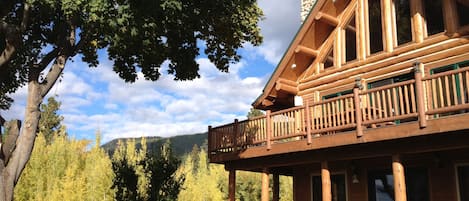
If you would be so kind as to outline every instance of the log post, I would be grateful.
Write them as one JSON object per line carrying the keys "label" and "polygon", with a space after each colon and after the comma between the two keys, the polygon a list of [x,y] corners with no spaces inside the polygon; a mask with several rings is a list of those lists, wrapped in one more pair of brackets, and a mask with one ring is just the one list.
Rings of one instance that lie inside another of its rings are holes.
{"label": "log post", "polygon": [[229,201],[235,201],[236,185],[236,170],[234,169],[230,169],[229,172]]}
{"label": "log post", "polygon": [[423,12],[424,14],[422,2],[421,0],[411,0],[410,3],[412,25],[413,39],[416,43],[422,43],[425,37],[424,30],[424,25]]}
{"label": "log post", "polygon": [[367,32],[368,28],[366,27],[368,23],[368,15],[366,14],[367,4],[366,6],[367,1],[363,0],[358,0],[357,15],[356,15],[357,39],[356,38],[358,48],[357,57],[358,60],[361,61],[365,60],[368,52],[369,52],[367,49],[369,41]]}
{"label": "log post", "polygon": [[445,28],[448,34],[451,35],[455,33],[456,32],[459,25],[459,19],[457,15],[456,1],[454,0],[444,0],[446,1],[442,1],[443,12],[444,16],[444,20]]}
{"label": "log post", "polygon": [[266,112],[266,125],[267,123],[266,127],[267,131],[266,132],[267,136],[266,137],[266,142],[267,150],[270,150],[271,148],[271,143],[272,127],[271,116],[271,112],[272,111],[268,110]]}
{"label": "log post", "polygon": [[359,137],[363,136],[362,118],[362,114],[360,106],[360,95],[359,93],[362,87],[361,81],[361,77],[357,77],[355,86],[353,90],[355,110],[356,129],[357,133],[356,132],[357,137]]}
{"label": "log post", "polygon": [[321,164],[321,170],[322,188],[322,194],[323,200],[321,201],[332,201],[331,182],[330,176],[330,172],[328,166],[328,162],[326,161],[322,161]]}
{"label": "log post", "polygon": [[400,155],[396,154],[392,156],[392,165],[393,173],[394,187],[395,201],[405,201],[407,200],[406,195],[406,188],[405,179],[404,168],[401,162]]}
{"label": "log post", "polygon": [[311,130],[311,116],[309,104],[309,100],[306,100],[305,107],[306,124],[306,128],[307,142],[308,145],[312,143]]}
{"label": "log post", "polygon": [[261,174],[262,174],[262,180],[261,197],[261,201],[269,201],[269,176],[268,169],[266,168],[264,168]]}
{"label": "log post", "polygon": [[208,140],[207,144],[208,142],[208,154],[210,155],[212,151],[214,151],[215,146],[211,143],[213,143],[212,136],[213,135],[212,132],[212,126],[208,126],[208,134],[207,138],[208,136],[207,142]]}
{"label": "log post", "polygon": [[427,124],[425,112],[424,98],[424,94],[422,76],[421,67],[422,63],[419,62],[415,62],[414,66],[415,80],[415,86],[417,101],[417,107],[420,127],[422,128],[426,127]]}
{"label": "log post", "polygon": [[233,142],[233,147],[232,151],[235,152],[237,151],[238,145],[238,138],[239,126],[238,119],[235,119],[234,122],[234,127]]}
{"label": "log post", "polygon": [[394,47],[395,41],[394,42],[395,35],[394,37],[395,32],[395,28],[393,24],[392,6],[392,1],[390,0],[381,0],[383,24],[383,32],[384,38],[383,45],[384,43],[384,48],[383,48],[385,52],[392,52]]}
{"label": "log post", "polygon": [[280,186],[279,175],[278,173],[274,173],[273,176],[273,201],[279,201],[280,199]]}

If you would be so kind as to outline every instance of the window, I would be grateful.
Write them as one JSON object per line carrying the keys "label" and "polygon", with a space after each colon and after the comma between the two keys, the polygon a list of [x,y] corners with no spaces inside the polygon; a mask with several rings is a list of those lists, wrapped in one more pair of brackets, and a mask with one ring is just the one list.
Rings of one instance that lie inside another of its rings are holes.
{"label": "window", "polygon": [[411,26],[410,7],[409,0],[394,0],[394,5],[396,21],[397,31],[397,35],[398,45],[400,45],[412,41],[412,30]]}
{"label": "window", "polygon": [[[385,171],[374,171],[368,173],[368,195],[369,201],[394,201],[394,186],[393,175],[391,170],[387,170]],[[430,201],[429,197],[428,178],[427,169],[423,168],[409,168],[405,170],[406,193],[408,201]]]}
{"label": "window", "polygon": [[466,166],[459,166],[458,165],[457,170],[459,197],[459,201],[469,201],[469,165],[464,165]]}
{"label": "window", "polygon": [[355,16],[352,16],[350,21],[346,27],[345,26],[346,44],[346,62],[354,60],[357,58],[356,49],[356,31],[355,20]]}
{"label": "window", "polygon": [[425,20],[427,23],[427,34],[428,36],[439,33],[444,31],[444,24],[443,20],[444,20],[442,9],[442,1],[440,0],[433,0],[429,1],[423,1],[424,5],[425,13]]}
{"label": "window", "polygon": [[331,94],[324,96],[323,95],[323,100],[325,100],[341,96],[351,94],[353,93],[353,90],[351,89],[349,90],[343,91],[336,93]]}
{"label": "window", "polygon": [[379,52],[383,50],[383,43],[382,28],[381,13],[381,9],[380,0],[369,0],[368,5],[369,3],[369,32],[370,48],[370,52],[373,53]]}
{"label": "window", "polygon": [[332,46],[329,50],[329,51],[326,57],[323,62],[323,68],[324,70],[330,68],[334,66],[333,52],[333,48]]}
{"label": "window", "polygon": [[373,82],[369,83],[368,86],[369,89],[374,88],[375,88],[387,85],[396,83],[413,79],[414,77],[413,73],[409,73],[405,74],[389,78]]}
{"label": "window", "polygon": [[458,15],[460,27],[461,26],[469,25],[469,1],[465,0],[457,0],[456,3],[456,4]]}
{"label": "window", "polygon": [[[331,183],[332,201],[345,201],[347,200],[346,195],[346,187],[345,174],[334,174],[336,175],[331,175]],[[322,201],[322,183],[321,176],[313,176],[312,179],[312,201]]]}

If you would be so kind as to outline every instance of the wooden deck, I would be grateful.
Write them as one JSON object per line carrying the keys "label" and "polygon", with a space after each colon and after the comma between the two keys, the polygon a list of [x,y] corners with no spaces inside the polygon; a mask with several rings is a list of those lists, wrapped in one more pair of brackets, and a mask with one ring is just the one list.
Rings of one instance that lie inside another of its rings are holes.
{"label": "wooden deck", "polygon": [[358,85],[353,89],[353,94],[338,97],[311,104],[307,102],[302,106],[274,112],[267,111],[264,116],[237,122],[213,128],[209,127],[208,146],[211,162],[222,163],[226,161],[244,158],[251,158],[270,155],[340,146],[353,144],[395,139],[412,136],[432,134],[465,129],[469,129],[469,100],[469,68],[462,68],[457,70],[427,76],[423,78],[420,72],[416,70],[414,79],[368,90],[361,89]]}

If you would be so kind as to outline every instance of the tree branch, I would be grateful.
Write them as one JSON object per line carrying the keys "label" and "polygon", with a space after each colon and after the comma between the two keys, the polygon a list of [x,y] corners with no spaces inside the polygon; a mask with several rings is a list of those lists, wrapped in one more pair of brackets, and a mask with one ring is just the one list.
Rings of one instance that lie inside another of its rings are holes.
{"label": "tree branch", "polygon": [[7,38],[6,39],[6,44],[5,48],[1,54],[0,57],[0,68],[4,66],[5,64],[9,62],[11,58],[16,51],[17,46],[15,44],[11,39]]}
{"label": "tree branch", "polygon": [[54,64],[52,65],[51,69],[46,76],[46,77],[43,83],[41,83],[41,88],[40,95],[41,97],[45,97],[56,82],[62,73],[65,66],[65,63],[68,58],[68,56],[64,55],[59,55],[55,60]]}
{"label": "tree branch", "polygon": [[45,55],[39,63],[34,65],[34,68],[40,72],[42,72],[54,59],[58,56],[59,50],[56,48],[54,48],[54,49]]}
{"label": "tree branch", "polygon": [[5,165],[7,165],[11,155],[13,152],[16,146],[16,142],[19,135],[21,125],[21,121],[19,120],[13,120],[9,122],[8,122],[7,126],[8,132],[7,138],[5,142],[2,146],[2,148],[1,150]]}
{"label": "tree branch", "polygon": [[5,64],[11,60],[11,58],[16,51],[16,50],[21,43],[22,37],[21,37],[23,33],[27,28],[29,20],[31,9],[30,5],[28,3],[24,3],[23,14],[22,20],[20,26],[10,25],[4,21],[1,22],[0,27],[0,33],[4,33],[5,35],[5,40],[6,44],[5,48],[1,54],[0,57],[0,67],[4,66]]}
{"label": "tree branch", "polygon": [[67,40],[65,46],[60,48],[61,50],[61,55],[57,56],[53,65],[48,73],[44,82],[45,83],[41,83],[41,91],[40,93],[41,97],[45,97],[50,90],[54,85],[62,73],[65,66],[65,64],[68,58],[74,54],[76,37],[75,35],[76,33],[76,27],[72,24],[70,24],[70,31],[69,36],[65,39]]}
{"label": "tree branch", "polygon": [[20,29],[21,34],[23,32],[27,29],[29,21],[30,11],[31,13],[31,5],[30,7],[29,3],[25,2],[24,4],[23,13],[23,18],[21,22]]}

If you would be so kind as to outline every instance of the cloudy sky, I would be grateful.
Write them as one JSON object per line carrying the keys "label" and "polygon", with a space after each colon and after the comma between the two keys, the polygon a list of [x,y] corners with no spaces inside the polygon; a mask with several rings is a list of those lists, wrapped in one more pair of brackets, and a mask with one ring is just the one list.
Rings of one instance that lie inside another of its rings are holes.
{"label": "cloudy sky", "polygon": [[[95,131],[99,129],[102,133],[104,142],[121,137],[162,136],[170,136],[206,132],[208,124],[215,126],[232,122],[235,118],[244,119],[256,97],[260,95],[265,84],[300,26],[300,0],[259,0],[259,6],[264,10],[265,18],[260,24],[264,38],[264,43],[259,47],[253,47],[249,45],[240,50],[243,58],[240,62],[230,67],[230,73],[221,73],[205,57],[200,57],[196,60],[200,65],[201,78],[191,81],[179,82],[173,81],[173,77],[169,75],[163,76],[156,82],[145,81],[139,73],[139,80],[133,84],[124,83],[113,71],[104,51],[100,54],[101,62],[98,68],[90,68],[78,59],[74,62],[67,63],[62,81],[57,83],[48,95],[55,96],[62,104],[60,114],[64,116],[69,135],[81,139],[93,139]],[[9,111],[0,111],[3,117],[10,119],[14,118],[23,119],[26,96],[26,89],[22,88],[14,95],[15,103]]]}

